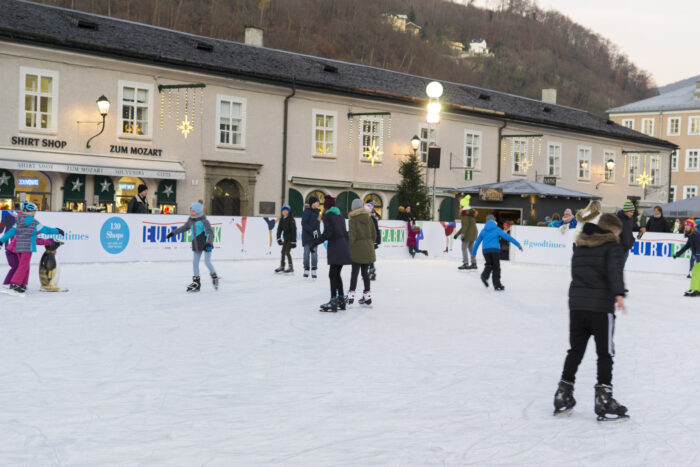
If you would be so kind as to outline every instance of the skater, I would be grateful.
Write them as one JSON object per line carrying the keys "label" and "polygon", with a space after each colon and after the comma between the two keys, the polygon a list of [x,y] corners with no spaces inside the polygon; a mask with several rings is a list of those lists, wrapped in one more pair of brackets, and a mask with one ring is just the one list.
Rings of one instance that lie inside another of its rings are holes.
{"label": "skater", "polygon": [[169,232],[165,237],[169,239],[189,229],[192,237],[193,265],[193,281],[186,289],[187,292],[199,292],[201,288],[200,272],[199,265],[202,254],[204,254],[204,261],[206,266],[210,273],[214,289],[218,289],[219,279],[215,270],[211,262],[211,253],[213,250],[214,235],[209,222],[203,212],[203,205],[199,202],[195,202],[190,205],[190,216],[186,222],[181,226]]}
{"label": "skater", "polygon": [[[274,270],[277,273],[283,272],[286,273],[293,273],[293,264],[291,254],[291,250],[296,248],[297,232],[295,219],[291,215],[291,210],[290,206],[285,204],[282,208],[281,213],[281,217],[278,224],[277,231],[277,241],[280,246],[282,246],[280,267]],[[285,270],[285,258],[287,259],[288,266]]]}
{"label": "skater", "polygon": [[687,219],[684,225],[684,233],[687,239],[686,245],[674,254],[674,259],[680,257],[685,251],[690,250],[691,254],[690,259],[690,269],[687,278],[691,278],[691,274],[697,261],[697,257],[700,256],[700,233],[698,233],[694,219]]}
{"label": "skater", "polygon": [[[381,244],[381,233],[378,222],[381,220],[381,216],[375,211],[373,202],[369,201],[365,206],[370,212],[371,217],[376,231],[376,238],[374,244],[374,249],[377,250]],[[375,262],[372,262],[369,266],[369,276],[372,281],[376,280],[376,271]],[[375,254],[376,257],[376,251]]]}
{"label": "skater", "polygon": [[349,241],[352,264],[350,288],[347,295],[347,304],[354,304],[356,285],[357,287],[358,275],[361,271],[364,289],[359,301],[360,305],[371,305],[372,301],[371,297],[370,286],[369,265],[376,260],[375,251],[374,247],[377,233],[374,223],[371,218],[369,206],[363,206],[360,199],[355,199],[350,206],[352,210],[349,214]]}
{"label": "skater", "polygon": [[319,311],[326,312],[335,312],[346,309],[346,303],[341,275],[341,271],[344,265],[348,265],[352,263],[349,244],[349,238],[344,219],[335,205],[335,198],[329,195],[324,200],[323,224],[324,228],[323,234],[313,241],[314,248],[328,240],[327,251],[327,261],[329,265],[329,274],[331,297],[329,301],[321,306]]}
{"label": "skater", "polygon": [[599,421],[610,420],[609,414],[621,419],[626,417],[627,408],[621,405],[613,398],[612,387],[612,371],[615,352],[614,346],[615,310],[626,312],[624,303],[625,289],[623,279],[624,251],[618,240],[624,226],[619,218],[611,214],[603,214],[600,219],[598,225],[590,223],[585,224],[582,232],[576,240],[571,266],[572,276],[569,291],[569,334],[570,346],[565,361],[562,375],[554,399],[555,415],[569,412],[576,403],[573,394],[576,372],[584,356],[588,340],[592,335],[595,340],[597,355],[597,383],[595,387],[595,411]]}
{"label": "skater", "polygon": [[562,234],[566,233],[568,229],[575,229],[577,225],[577,221],[571,209],[567,208],[564,213],[560,222],[559,220],[557,227],[559,227]]}
{"label": "skater", "polygon": [[663,215],[663,211],[661,206],[655,206],[653,210],[653,216],[648,219],[645,227],[640,228],[640,232],[644,233],[648,231],[649,232],[671,233],[671,230],[668,224],[666,219]]}
{"label": "skater", "polygon": [[624,257],[623,268],[627,260],[636,240],[633,231],[635,231],[635,226],[632,219],[634,215],[635,209],[634,204],[628,199],[624,204],[622,210],[617,211],[617,217],[621,222],[623,227],[620,236],[620,242],[624,248]]}
{"label": "skater", "polygon": [[469,206],[470,196],[466,195],[460,203],[462,205],[461,216],[461,225],[460,230],[453,236],[456,239],[461,236],[462,244],[461,248],[462,252],[463,264],[457,268],[463,270],[474,270],[478,269],[475,255],[471,255],[471,264],[469,257],[473,248],[478,233],[476,225],[476,216],[478,212]]}
{"label": "skater", "polygon": [[140,184],[138,187],[138,192],[130,201],[127,208],[127,213],[147,214],[150,212],[147,199],[148,189],[146,185]]}
{"label": "skater", "polygon": [[503,291],[505,286],[501,283],[500,256],[500,250],[499,239],[502,238],[516,245],[522,252],[523,249],[519,242],[498,227],[494,215],[487,215],[484,227],[478,236],[472,251],[472,257],[476,255],[480,245],[484,242],[482,248],[485,262],[485,266],[481,275],[481,279],[484,285],[488,287],[488,280],[493,272],[493,277],[492,281],[495,290],[499,291]]}
{"label": "skater", "polygon": [[585,223],[590,222],[596,224],[602,214],[602,203],[598,200],[591,200],[587,206],[576,213],[575,217],[576,221],[575,234],[575,239],[580,234]]}
{"label": "skater", "polygon": [[428,251],[419,249],[417,236],[421,233],[421,227],[416,224],[415,220],[411,220],[407,222],[407,237],[406,244],[408,248],[408,251],[413,259],[417,253],[421,253],[428,257]]}
{"label": "skater", "polygon": [[319,200],[316,196],[311,196],[308,201],[308,206],[303,212],[301,221],[302,231],[302,245],[304,249],[303,258],[304,273],[303,277],[308,278],[311,271],[311,277],[315,279],[317,276],[317,270],[318,256],[316,251],[311,252],[313,245],[313,240],[318,238],[320,229],[320,217]]}
{"label": "skater", "polygon": [[[22,211],[19,214],[15,223],[0,239],[0,244],[6,243],[10,240],[15,239],[9,247],[16,258],[16,265],[13,269],[11,264],[11,276],[9,282],[9,293],[15,295],[24,295],[26,292],[26,287],[28,283],[31,256],[36,250],[38,233],[64,236],[64,231],[59,228],[53,228],[40,224],[35,218],[37,210],[37,206],[31,202],[24,202],[21,207]],[[8,263],[11,258],[8,254]],[[44,239],[39,242],[44,244]]]}

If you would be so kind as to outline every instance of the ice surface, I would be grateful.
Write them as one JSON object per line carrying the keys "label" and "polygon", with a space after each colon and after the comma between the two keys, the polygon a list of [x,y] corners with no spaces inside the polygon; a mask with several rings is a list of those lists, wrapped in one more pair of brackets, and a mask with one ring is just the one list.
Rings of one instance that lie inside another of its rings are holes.
{"label": "ice surface", "polygon": [[632,273],[627,275],[629,314],[617,318],[614,395],[630,409],[631,421],[599,425],[593,412],[595,355],[593,343],[580,369],[575,395],[579,403],[571,417],[552,417],[552,400],[567,347],[567,269],[504,264],[505,293],[483,288],[477,273],[456,271],[457,262],[424,259],[379,261],[371,311],[357,307],[337,314],[318,313],[318,305],[329,299],[325,264],[317,281],[273,274],[274,261],[214,262],[223,280],[218,293],[204,276],[202,293],[189,295],[183,292],[192,275],[189,262],[63,265],[61,283],[70,293],[40,294],[34,268],[26,300],[0,294],[0,465],[117,465],[238,466],[271,465],[340,466],[507,465],[512,466],[622,466],[699,465],[700,409],[696,403],[700,368],[700,299],[682,297],[689,281],[678,276]]}

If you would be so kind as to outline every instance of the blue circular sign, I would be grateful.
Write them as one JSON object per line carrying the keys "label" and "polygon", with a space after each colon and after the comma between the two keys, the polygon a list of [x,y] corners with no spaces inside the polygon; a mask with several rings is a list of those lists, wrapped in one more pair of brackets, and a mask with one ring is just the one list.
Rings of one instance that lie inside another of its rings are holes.
{"label": "blue circular sign", "polygon": [[127,247],[129,240],[129,228],[126,222],[122,219],[118,217],[112,217],[107,220],[101,228],[100,237],[101,244],[105,251],[110,254],[119,254]]}

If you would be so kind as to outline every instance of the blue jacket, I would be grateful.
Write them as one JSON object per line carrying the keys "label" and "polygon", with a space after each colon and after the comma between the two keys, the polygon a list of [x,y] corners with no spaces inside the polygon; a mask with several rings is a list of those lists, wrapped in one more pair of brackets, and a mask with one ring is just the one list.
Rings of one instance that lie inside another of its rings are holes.
{"label": "blue jacket", "polygon": [[472,255],[475,255],[481,243],[483,242],[483,253],[500,253],[499,238],[502,238],[520,247],[519,242],[499,228],[496,222],[492,220],[486,222],[484,227],[478,236],[472,251]]}
{"label": "blue jacket", "polygon": [[315,230],[320,236],[320,225],[319,216],[320,210],[307,207],[303,212],[301,221],[302,231],[302,245],[304,246],[312,244],[314,239],[312,234]]}
{"label": "blue jacket", "polygon": [[[34,222],[34,227],[31,233],[30,241],[31,247],[31,253],[36,253],[36,237],[38,233],[53,235],[57,235],[59,232],[57,228],[53,228],[46,226],[44,226],[34,219],[34,217],[26,215],[21,217],[24,221],[26,226],[30,226]],[[0,243],[5,243],[13,238],[17,232],[16,226],[12,226],[0,239]]]}
{"label": "blue jacket", "polygon": [[199,251],[206,251],[208,245],[212,245],[213,248],[214,235],[210,223],[202,213],[201,215],[194,217],[189,217],[187,221],[181,226],[171,232],[173,236],[177,235],[189,229],[192,237],[192,250],[196,252]]}

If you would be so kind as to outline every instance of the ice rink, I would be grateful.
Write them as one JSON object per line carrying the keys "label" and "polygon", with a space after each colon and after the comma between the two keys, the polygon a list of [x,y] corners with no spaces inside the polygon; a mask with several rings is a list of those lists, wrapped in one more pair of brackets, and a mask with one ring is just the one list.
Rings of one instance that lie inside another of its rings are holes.
{"label": "ice rink", "polygon": [[[70,289],[68,293],[38,293],[37,267],[32,268],[28,297],[0,296],[0,465],[46,466],[157,465],[188,466],[298,465],[303,466],[491,466],[699,466],[700,410],[696,400],[700,375],[700,299],[682,297],[690,282],[682,276],[627,273],[629,314],[618,316],[614,375],[615,397],[630,409],[631,419],[623,423],[597,423],[593,411],[595,348],[590,343],[576,386],[577,406],[571,418],[552,417],[552,400],[567,347],[569,269],[504,264],[505,293],[483,288],[477,273],[456,271],[457,262],[422,258],[379,262],[372,309],[355,308],[335,314],[316,311],[328,298],[327,266],[322,264],[317,282],[302,279],[299,263],[294,277],[274,275],[275,261],[216,262],[222,285],[216,293],[206,276],[201,294],[185,294],[192,267],[187,262],[62,265],[61,285]],[[343,275],[347,290],[349,271]]]}

